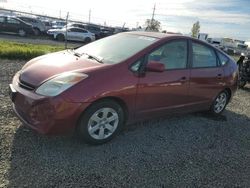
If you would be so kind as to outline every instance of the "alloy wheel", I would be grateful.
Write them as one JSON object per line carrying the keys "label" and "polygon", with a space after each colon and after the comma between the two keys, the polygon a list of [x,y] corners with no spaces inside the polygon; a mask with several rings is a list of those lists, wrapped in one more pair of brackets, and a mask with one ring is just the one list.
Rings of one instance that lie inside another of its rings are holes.
{"label": "alloy wheel", "polygon": [[101,108],[93,114],[90,118],[88,122],[88,132],[91,137],[98,140],[102,140],[107,138],[111,136],[116,130],[119,122],[119,118],[118,114],[114,109],[110,108]]}
{"label": "alloy wheel", "polygon": [[214,112],[218,114],[221,113],[224,109],[227,103],[227,94],[224,92],[223,92],[219,94],[215,100],[214,107]]}
{"label": "alloy wheel", "polygon": [[19,35],[23,37],[24,36],[26,35],[26,32],[22,29],[21,28],[18,32]]}

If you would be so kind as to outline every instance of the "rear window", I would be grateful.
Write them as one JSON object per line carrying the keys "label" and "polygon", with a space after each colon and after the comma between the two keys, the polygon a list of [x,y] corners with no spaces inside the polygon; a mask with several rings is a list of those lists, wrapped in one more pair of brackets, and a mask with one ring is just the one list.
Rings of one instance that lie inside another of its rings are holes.
{"label": "rear window", "polygon": [[228,57],[227,57],[223,54],[219,52],[218,51],[218,55],[221,65],[223,66],[227,64],[229,60]]}

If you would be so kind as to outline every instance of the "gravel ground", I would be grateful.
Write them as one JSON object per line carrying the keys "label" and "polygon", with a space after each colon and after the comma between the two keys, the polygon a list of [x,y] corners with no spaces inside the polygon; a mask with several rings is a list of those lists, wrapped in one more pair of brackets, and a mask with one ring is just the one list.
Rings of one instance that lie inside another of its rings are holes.
{"label": "gravel ground", "polygon": [[25,62],[0,60],[1,67],[0,74],[0,187],[151,187],[250,187],[250,87],[238,91],[232,102],[222,116],[215,118],[203,113],[199,113],[177,116],[130,125],[115,139],[109,143],[99,146],[90,146],[81,142],[73,136],[61,137],[48,137],[39,135],[24,127],[14,115],[11,108],[11,103],[7,95],[7,87],[14,73],[21,68]]}

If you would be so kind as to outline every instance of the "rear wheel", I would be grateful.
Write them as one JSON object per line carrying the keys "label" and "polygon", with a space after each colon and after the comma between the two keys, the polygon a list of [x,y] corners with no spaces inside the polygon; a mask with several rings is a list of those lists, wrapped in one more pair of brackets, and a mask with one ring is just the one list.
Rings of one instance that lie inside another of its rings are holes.
{"label": "rear wheel", "polygon": [[18,32],[19,36],[23,37],[26,36],[26,31],[22,29],[19,29]]}
{"label": "rear wheel", "polygon": [[62,34],[58,34],[56,37],[57,40],[60,41],[64,41],[65,39],[64,35]]}
{"label": "rear wheel", "polygon": [[124,123],[124,113],[122,107],[118,104],[112,100],[103,100],[92,105],[86,110],[80,119],[79,123],[77,127],[77,132],[87,143],[94,144],[102,144],[109,141],[117,135],[117,134],[121,129]]}
{"label": "rear wheel", "polygon": [[226,107],[228,103],[229,97],[229,95],[227,91],[222,91],[215,99],[213,102],[213,104],[211,106],[210,110],[213,114],[217,115],[222,113]]}
{"label": "rear wheel", "polygon": [[85,38],[84,42],[87,43],[91,42],[91,40],[88,36],[87,38]]}

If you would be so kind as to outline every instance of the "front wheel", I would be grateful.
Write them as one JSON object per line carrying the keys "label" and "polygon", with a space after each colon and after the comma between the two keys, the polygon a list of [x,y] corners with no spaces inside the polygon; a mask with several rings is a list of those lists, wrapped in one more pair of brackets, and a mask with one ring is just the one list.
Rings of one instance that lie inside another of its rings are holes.
{"label": "front wheel", "polygon": [[217,115],[222,113],[226,107],[229,99],[229,96],[227,91],[222,91],[215,99],[212,104],[210,110],[213,114]]}
{"label": "front wheel", "polygon": [[19,36],[23,37],[26,36],[26,31],[22,29],[19,29],[18,32]]}
{"label": "front wheel", "polygon": [[38,28],[34,28],[34,32],[35,36],[39,36],[41,32],[40,31]]}
{"label": "front wheel", "polygon": [[56,37],[57,40],[60,41],[64,41],[65,39],[64,35],[62,34],[58,34]]}
{"label": "front wheel", "polygon": [[80,119],[79,123],[77,127],[77,132],[87,143],[92,144],[102,144],[109,141],[117,135],[117,134],[121,129],[124,123],[124,113],[122,107],[118,104],[112,100],[105,100],[93,104],[85,111]]}

